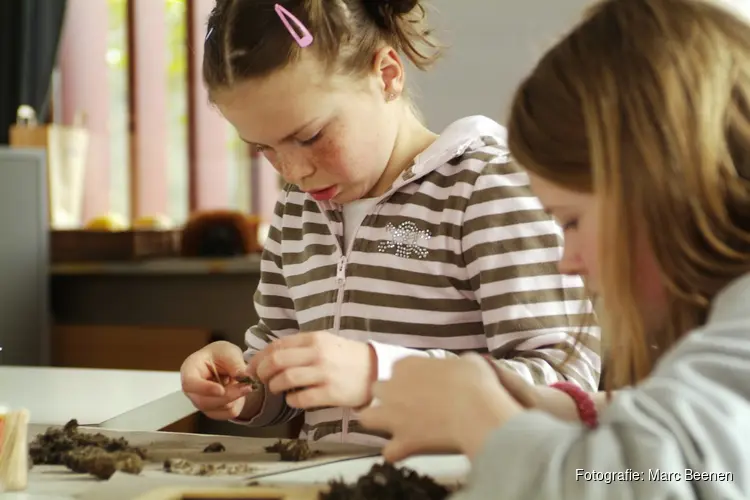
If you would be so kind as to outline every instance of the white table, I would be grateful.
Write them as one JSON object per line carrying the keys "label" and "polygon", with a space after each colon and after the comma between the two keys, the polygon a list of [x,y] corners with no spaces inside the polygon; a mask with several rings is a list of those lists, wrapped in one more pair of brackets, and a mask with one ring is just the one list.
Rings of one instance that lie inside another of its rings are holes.
{"label": "white table", "polygon": [[6,406],[12,409],[25,408],[29,410],[32,424],[63,425],[71,419],[77,419],[80,425],[117,429],[156,431],[196,412],[193,406],[181,390],[180,376],[179,372],[89,369],[46,367],[0,366],[0,406]]}
{"label": "white table", "polygon": [[[22,492],[0,494],[0,500],[129,500],[161,487],[193,485],[203,487],[208,485],[234,487],[245,485],[248,478],[241,476],[229,476],[212,478],[184,476],[164,473],[157,464],[151,463],[147,470],[137,476],[118,472],[107,481],[99,481],[88,475],[72,473],[62,466],[35,466],[30,471],[28,488]],[[274,439],[261,439],[232,436],[220,436],[146,431],[138,432],[104,429],[100,431],[110,437],[123,437],[136,446],[152,446],[162,450],[170,445],[176,449],[202,449],[208,442],[220,441],[230,450],[260,448],[274,442]],[[256,479],[259,483],[269,485],[287,485],[323,483],[336,479],[354,482],[376,463],[382,460],[378,455],[362,458],[354,458],[338,462],[312,466],[308,468],[284,472],[269,473]],[[469,468],[469,463],[465,456],[449,455],[418,456],[401,464],[450,484],[465,478]],[[29,440],[46,428],[42,425],[30,425],[29,430]],[[90,428],[83,432],[92,432]]]}
{"label": "white table", "polygon": [[[381,457],[367,457],[348,461],[326,464],[306,469],[281,473],[257,480],[262,484],[306,484],[342,480],[349,483],[354,483],[360,477],[366,474],[374,464],[383,462]],[[421,474],[425,474],[448,481],[458,481],[462,479],[469,473],[470,465],[468,458],[462,455],[432,455],[430,456],[417,456],[406,460],[398,464],[398,466],[406,466]]]}
{"label": "white table", "polygon": [[[86,477],[45,470],[45,466],[32,468],[29,487],[25,492],[0,494],[0,500],[100,500],[104,498],[110,500],[129,500],[166,485],[184,485],[197,484],[201,479],[186,476],[174,478],[168,481],[145,478],[135,481],[125,474],[117,474],[107,482],[100,482],[91,477]],[[378,457],[367,457],[317,466],[306,469],[275,474],[258,479],[258,483],[264,485],[284,485],[326,483],[332,480],[342,479],[348,482],[355,482],[361,476],[367,473],[374,464],[383,461]],[[457,481],[465,477],[469,470],[469,461],[465,456],[445,455],[443,456],[418,456],[397,465],[409,467],[421,474],[425,474],[452,482],[453,477]],[[237,487],[238,478],[226,478],[226,484],[220,481],[213,482],[213,486]],[[207,486],[204,482],[200,486]]]}

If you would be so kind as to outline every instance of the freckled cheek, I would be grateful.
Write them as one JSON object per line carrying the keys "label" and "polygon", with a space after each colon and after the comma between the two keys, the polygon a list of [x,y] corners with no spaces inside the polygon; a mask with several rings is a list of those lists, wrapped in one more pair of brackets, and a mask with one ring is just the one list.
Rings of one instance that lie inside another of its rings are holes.
{"label": "freckled cheek", "polygon": [[[277,153],[272,151],[264,153],[265,158],[276,171],[288,182],[294,182],[289,178],[293,175],[295,166],[295,160],[287,155]],[[306,161],[304,164],[307,165]]]}
{"label": "freckled cheek", "polygon": [[347,180],[351,178],[351,161],[347,150],[340,145],[330,141],[326,141],[316,145],[315,152],[315,166],[317,171],[322,172],[336,179]]}

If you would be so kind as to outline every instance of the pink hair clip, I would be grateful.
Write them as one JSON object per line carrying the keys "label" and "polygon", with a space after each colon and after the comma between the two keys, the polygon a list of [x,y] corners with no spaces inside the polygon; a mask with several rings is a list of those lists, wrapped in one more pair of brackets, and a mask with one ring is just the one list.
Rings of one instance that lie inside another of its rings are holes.
{"label": "pink hair clip", "polygon": [[[275,4],[275,10],[288,31],[299,46],[303,48],[309,46],[313,40],[313,36],[300,20],[279,4]],[[290,19],[297,27],[302,34],[302,37],[296,32],[289,22]]]}

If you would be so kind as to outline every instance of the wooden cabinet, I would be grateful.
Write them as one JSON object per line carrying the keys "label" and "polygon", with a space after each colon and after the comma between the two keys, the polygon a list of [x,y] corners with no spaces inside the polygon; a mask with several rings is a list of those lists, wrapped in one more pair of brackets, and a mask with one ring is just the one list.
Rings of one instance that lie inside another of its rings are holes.
{"label": "wooden cabinet", "polygon": [[178,371],[187,356],[211,342],[212,332],[202,329],[136,326],[58,325],[53,325],[51,339],[53,366],[88,368],[151,370]]}
{"label": "wooden cabinet", "polygon": [[[184,360],[187,356],[211,342],[212,332],[204,329],[134,326],[58,325],[52,327],[51,341],[52,365],[62,367],[172,371],[179,371]],[[194,414],[161,430],[176,432],[198,432],[198,415]]]}

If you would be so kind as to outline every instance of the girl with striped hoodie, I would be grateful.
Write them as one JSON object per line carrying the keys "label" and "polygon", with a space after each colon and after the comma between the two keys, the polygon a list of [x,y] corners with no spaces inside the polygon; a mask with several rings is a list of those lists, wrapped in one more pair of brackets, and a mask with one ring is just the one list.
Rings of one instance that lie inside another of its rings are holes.
{"label": "girl with striped hoodie", "polygon": [[[287,183],[280,196],[262,258],[260,283],[254,299],[260,321],[246,333],[247,351],[226,342],[214,343],[188,357],[182,368],[183,388],[196,407],[212,418],[259,426],[281,424],[306,411],[302,437],[368,444],[382,444],[382,438],[358,425],[358,411],[371,403],[371,382],[389,379],[394,362],[412,356],[444,358],[468,351],[484,352],[531,383],[545,384],[566,379],[589,391],[599,386],[598,334],[580,278],[562,275],[555,266],[562,253],[562,232],[531,193],[527,175],[509,159],[504,128],[486,117],[472,116],[454,122],[438,135],[426,128],[406,93],[404,55],[418,68],[425,70],[438,54],[438,45],[428,34],[424,7],[419,0],[289,0],[275,4],[266,0],[220,0],[209,17],[203,71],[210,98],[243,139],[263,154]],[[212,375],[214,366],[221,375],[247,374],[262,381],[262,391],[238,384],[222,385]]]}

